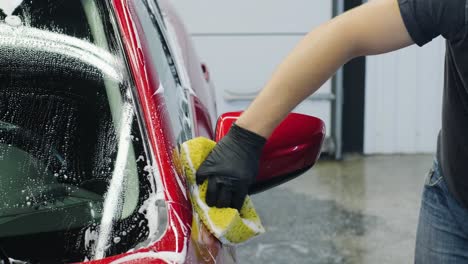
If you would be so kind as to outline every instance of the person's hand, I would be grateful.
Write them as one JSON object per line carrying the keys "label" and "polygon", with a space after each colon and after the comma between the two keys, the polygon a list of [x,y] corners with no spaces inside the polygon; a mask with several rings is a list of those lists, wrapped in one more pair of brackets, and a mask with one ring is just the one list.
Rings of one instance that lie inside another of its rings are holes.
{"label": "person's hand", "polygon": [[225,137],[221,139],[213,150],[197,171],[196,178],[197,184],[201,184],[208,178],[208,187],[206,199],[206,203],[210,206],[215,206],[219,208],[231,207],[240,210],[247,194],[250,186],[254,182],[259,170],[259,162],[262,149],[266,142],[265,138],[252,132],[242,128],[234,124]]}

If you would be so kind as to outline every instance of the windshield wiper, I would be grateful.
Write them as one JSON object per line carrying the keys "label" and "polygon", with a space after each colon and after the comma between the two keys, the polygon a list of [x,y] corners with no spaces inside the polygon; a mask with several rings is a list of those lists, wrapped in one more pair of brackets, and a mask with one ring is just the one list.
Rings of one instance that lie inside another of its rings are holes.
{"label": "windshield wiper", "polygon": [[1,264],[11,264],[10,260],[9,259],[9,258],[1,246],[0,249],[0,256]]}

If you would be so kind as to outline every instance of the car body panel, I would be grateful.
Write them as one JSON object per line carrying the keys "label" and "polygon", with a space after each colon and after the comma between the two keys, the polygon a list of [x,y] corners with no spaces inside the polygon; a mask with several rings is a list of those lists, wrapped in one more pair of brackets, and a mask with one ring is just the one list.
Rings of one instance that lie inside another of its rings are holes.
{"label": "car body panel", "polygon": [[[160,173],[161,182],[157,183],[157,190],[162,191],[167,202],[168,218],[167,230],[161,239],[148,248],[143,249],[93,262],[94,263],[121,263],[121,261],[131,261],[137,263],[164,263],[168,261],[180,263],[223,263],[221,256],[226,255],[228,259],[233,259],[233,250],[228,247],[230,253],[222,254],[223,248],[220,242],[207,232],[203,225],[198,224],[201,230],[193,233],[192,226],[192,207],[188,198],[185,180],[178,164],[177,155],[168,155],[168,153],[176,153],[177,146],[173,139],[175,135],[170,135],[170,125],[165,107],[157,107],[164,104],[164,98],[158,94],[159,80],[150,65],[144,62],[149,59],[146,46],[149,41],[145,39],[138,21],[134,19],[135,15],[130,8],[126,0],[113,0],[113,5],[116,17],[116,21],[120,29],[123,44],[126,51],[130,69],[132,73],[146,128],[151,149],[158,163],[153,168],[156,173]],[[203,107],[201,103],[197,106],[206,126],[205,131],[209,129],[212,117]],[[192,233],[205,234],[199,238],[190,236]],[[200,101],[195,95],[191,95],[195,102]],[[207,136],[208,132],[198,132],[197,134]],[[191,88],[200,91],[205,88],[195,88]]]}
{"label": "car body panel", "polygon": [[[185,182],[182,176],[176,172],[172,155],[168,155],[168,153],[173,153],[176,148],[176,145],[168,131],[163,129],[170,126],[163,108],[157,107],[164,103],[162,98],[156,93],[159,86],[157,75],[150,74],[150,70],[145,62],[145,48],[142,44],[142,36],[138,34],[138,26],[137,21],[132,21],[132,15],[125,0],[115,0],[113,3],[117,21],[121,31],[122,39],[136,87],[144,118],[145,126],[147,130],[151,151],[154,155],[157,163],[153,167],[154,173],[160,173],[161,182],[157,183],[157,192],[163,192],[167,204],[168,214],[168,225],[165,234],[150,248],[157,252],[162,251],[178,254],[175,258],[183,259],[187,251],[187,242],[190,232],[191,220],[192,220],[190,203],[188,199],[186,189],[180,187],[180,182]],[[132,255],[142,252],[148,252],[150,249],[141,249],[127,255]],[[145,260],[149,263],[160,263],[151,261],[145,255]],[[110,263],[111,261],[103,260],[98,263]],[[149,258],[156,260],[160,256],[153,256]]]}
{"label": "car body panel", "polygon": [[214,87],[210,81],[207,66],[201,63],[196,52],[192,41],[181,19],[167,0],[160,0],[158,1],[166,27],[169,40],[171,40],[172,47],[182,75],[182,84],[191,91],[190,98],[193,114],[194,112],[194,128],[195,136],[201,136],[214,139],[214,125],[216,121],[216,100]]}

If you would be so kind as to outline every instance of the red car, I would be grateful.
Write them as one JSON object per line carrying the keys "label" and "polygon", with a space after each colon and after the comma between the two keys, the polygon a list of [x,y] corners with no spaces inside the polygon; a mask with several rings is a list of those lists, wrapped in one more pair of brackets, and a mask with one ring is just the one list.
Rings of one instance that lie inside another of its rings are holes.
{"label": "red car", "polygon": [[[61,263],[68,262],[113,263],[236,263],[235,249],[221,243],[203,228],[192,231],[193,213],[179,157],[179,144],[189,139],[200,136],[220,140],[241,112],[223,114],[217,121],[214,92],[207,69],[198,59],[181,22],[165,0],[0,0],[0,263]],[[265,190],[299,175],[313,165],[318,158],[324,135],[324,125],[320,119],[292,113],[274,132],[264,149],[260,173],[250,194]]]}

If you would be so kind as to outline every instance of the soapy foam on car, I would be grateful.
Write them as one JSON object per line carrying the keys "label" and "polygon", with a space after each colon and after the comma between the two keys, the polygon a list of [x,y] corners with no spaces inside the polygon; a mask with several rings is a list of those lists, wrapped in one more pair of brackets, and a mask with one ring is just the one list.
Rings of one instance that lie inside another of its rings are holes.
{"label": "soapy foam on car", "polygon": [[112,230],[112,225],[116,216],[115,214],[120,211],[118,208],[122,206],[122,202],[119,196],[121,194],[123,186],[122,184],[125,179],[125,173],[130,145],[130,140],[128,136],[131,132],[131,127],[133,115],[133,110],[130,104],[126,104],[123,108],[121,132],[119,142],[119,150],[117,154],[116,167],[113,173],[107,194],[104,203],[103,215],[101,221],[99,236],[95,252],[95,259],[100,259],[104,257],[105,250],[108,246],[109,236]]}

